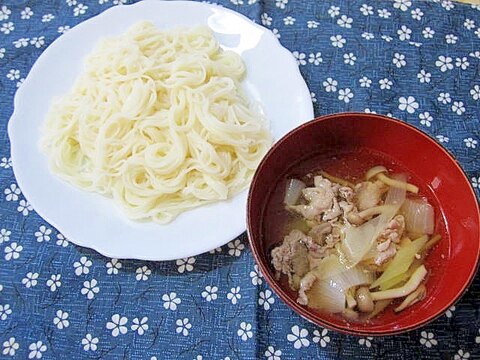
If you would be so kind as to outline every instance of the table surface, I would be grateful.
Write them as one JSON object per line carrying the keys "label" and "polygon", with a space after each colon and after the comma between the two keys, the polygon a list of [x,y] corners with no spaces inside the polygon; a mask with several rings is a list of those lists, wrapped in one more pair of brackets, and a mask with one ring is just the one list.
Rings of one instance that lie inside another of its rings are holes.
{"label": "table surface", "polygon": [[[13,109],[13,97],[34,62],[48,45],[68,29],[112,6],[132,2],[120,0],[54,0],[50,1],[4,0],[0,3],[0,352],[4,357],[58,359],[66,358],[197,359],[301,359],[314,358],[469,359],[480,358],[480,282],[477,278],[462,299],[445,314],[425,327],[403,335],[385,338],[362,338],[344,335],[315,326],[290,311],[269,288],[255,266],[244,235],[213,252],[172,262],[152,262],[108,259],[93,251],[73,245],[35,213],[17,187],[11,165],[7,123]],[[316,115],[346,111],[378,112],[407,121],[433,137],[456,156],[478,193],[480,185],[480,7],[446,1],[397,0],[393,1],[219,0],[219,4],[242,13],[272,30],[295,57],[311,91]]]}

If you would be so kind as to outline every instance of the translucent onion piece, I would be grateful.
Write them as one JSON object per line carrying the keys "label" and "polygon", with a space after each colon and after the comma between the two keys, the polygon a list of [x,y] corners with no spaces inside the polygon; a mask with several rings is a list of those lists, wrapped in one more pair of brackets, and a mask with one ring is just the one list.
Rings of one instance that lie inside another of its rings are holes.
{"label": "translucent onion piece", "polygon": [[292,206],[296,204],[302,193],[302,190],[306,187],[305,183],[297,179],[291,179],[287,181],[285,190],[284,203],[287,205]]}
{"label": "translucent onion piece", "polygon": [[[340,261],[335,261],[331,256],[328,262],[337,273],[333,275],[329,274],[327,279],[321,271],[321,266],[314,270],[315,274],[319,275],[321,279],[317,279],[307,293],[308,303],[310,307],[333,313],[342,312],[346,307],[346,295],[348,290],[353,287],[361,285],[369,285],[373,280],[373,274],[365,270],[359,266],[352,268],[348,268],[343,265],[343,271],[339,272],[342,265]],[[332,265],[336,263],[338,265]]]}
{"label": "translucent onion piece", "polygon": [[402,213],[404,214],[406,226],[407,231],[416,234],[433,234],[434,230],[434,210],[432,206],[426,201],[422,199],[414,199],[416,200],[406,199],[402,207]]}
{"label": "translucent onion piece", "polygon": [[[405,187],[391,187],[389,190],[384,204],[382,213],[378,216],[365,223],[360,226],[355,227],[351,226],[346,228],[345,233],[345,237],[341,245],[341,250],[345,255],[350,263],[349,266],[354,266],[364,258],[368,253],[379,234],[383,231],[402,205],[405,199],[406,190]],[[405,183],[405,177],[399,177],[395,180],[397,181]]]}

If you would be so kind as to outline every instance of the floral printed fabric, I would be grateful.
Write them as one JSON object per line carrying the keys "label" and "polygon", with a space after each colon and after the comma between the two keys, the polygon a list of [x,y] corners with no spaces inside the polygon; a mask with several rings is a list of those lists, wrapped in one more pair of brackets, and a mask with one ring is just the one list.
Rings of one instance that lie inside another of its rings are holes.
{"label": "floral printed fabric", "polygon": [[[5,0],[0,3],[0,350],[1,357],[25,359],[100,358],[165,359],[298,359],[317,358],[467,359],[480,358],[480,326],[479,322],[480,282],[476,280],[461,301],[425,328],[392,338],[356,338],[319,328],[292,313],[269,288],[255,266],[244,235],[225,246],[199,256],[168,262],[149,262],[108,259],[93,251],[76,246],[36,214],[17,185],[12,171],[6,123],[13,110],[13,96],[39,55],[51,42],[77,24],[109,7],[130,2],[125,0],[77,0],[23,1]],[[397,0],[393,1],[221,0],[220,4],[240,12],[273,31],[296,59],[309,86],[317,115],[350,110],[387,114],[413,124],[440,142],[458,158],[478,195],[480,180],[480,8],[448,1]]]}

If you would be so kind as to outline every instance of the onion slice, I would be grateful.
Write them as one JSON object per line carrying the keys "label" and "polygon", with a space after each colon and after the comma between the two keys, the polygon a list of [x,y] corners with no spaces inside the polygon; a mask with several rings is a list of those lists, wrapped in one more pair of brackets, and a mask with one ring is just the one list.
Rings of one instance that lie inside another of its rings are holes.
{"label": "onion slice", "polygon": [[426,201],[422,199],[418,199],[414,200],[410,199],[406,199],[403,205],[401,210],[405,218],[405,222],[407,231],[411,233],[418,234],[433,234],[434,230],[434,208]]}
{"label": "onion slice", "polygon": [[297,179],[289,179],[286,184],[284,200],[284,203],[287,205],[292,206],[296,204],[302,193],[302,190],[306,187],[305,183]]}

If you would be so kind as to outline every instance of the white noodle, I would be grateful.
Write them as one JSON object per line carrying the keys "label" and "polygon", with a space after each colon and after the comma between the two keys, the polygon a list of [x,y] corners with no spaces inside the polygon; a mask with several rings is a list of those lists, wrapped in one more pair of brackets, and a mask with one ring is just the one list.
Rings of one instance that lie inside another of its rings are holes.
{"label": "white noodle", "polygon": [[42,147],[48,156],[51,169],[62,178],[80,188],[110,196],[119,204],[131,219],[150,219],[160,223],[167,223],[184,211],[200,205],[229,198],[247,187],[259,162],[270,146],[271,139],[264,120],[251,109],[240,88],[240,83],[245,72],[245,67],[239,55],[229,51],[223,51],[207,27],[161,31],[148,21],[133,25],[124,35],[103,40],[86,60],[85,69],[70,92],[52,105],[43,132]]}

